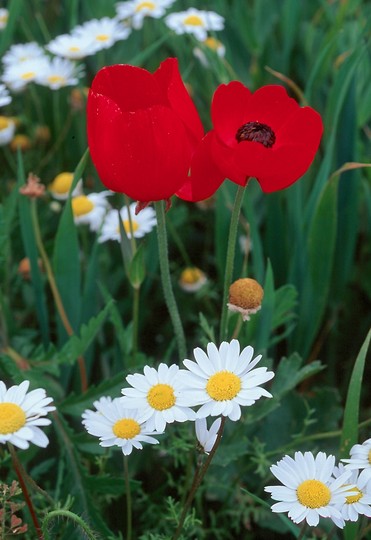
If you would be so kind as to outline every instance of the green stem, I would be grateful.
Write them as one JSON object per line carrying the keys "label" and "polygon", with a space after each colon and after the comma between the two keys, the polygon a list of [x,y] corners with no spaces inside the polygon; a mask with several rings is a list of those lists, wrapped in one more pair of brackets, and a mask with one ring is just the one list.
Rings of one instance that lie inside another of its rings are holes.
{"label": "green stem", "polygon": [[222,416],[221,424],[218,433],[215,443],[203,465],[200,468],[196,469],[194,479],[188,496],[182,511],[179,521],[178,526],[172,539],[173,540],[177,540],[181,533],[184,523],[186,517],[189,509],[195,496],[196,492],[202,481],[206,473],[213,458],[221,440],[226,420],[226,417]]}
{"label": "green stem", "polygon": [[64,517],[75,522],[84,532],[84,533],[89,540],[96,540],[96,536],[94,532],[81,517],[72,512],[68,510],[62,509],[57,509],[59,510],[54,510],[48,513],[45,517],[42,524],[42,530],[45,540],[49,540],[51,537],[48,531],[49,522],[60,517]]}
{"label": "green stem", "polygon": [[132,536],[132,504],[130,486],[129,474],[128,461],[128,457],[124,455],[124,469],[125,483],[126,501],[126,505],[127,525],[126,540],[131,540]]}
{"label": "green stem", "polygon": [[133,287],[133,305],[132,320],[133,324],[132,331],[132,355],[134,360],[138,350],[138,336],[139,314],[139,308],[140,290],[140,286],[136,287]]}
{"label": "green stem", "polygon": [[308,526],[307,522],[305,522],[301,529],[300,533],[297,539],[298,540],[304,540]]}
{"label": "green stem", "polygon": [[237,235],[240,212],[245,191],[245,186],[238,186],[231,218],[229,232],[225,268],[224,285],[222,307],[220,330],[220,341],[227,339],[228,326],[227,328],[228,314],[227,305],[229,293],[229,288],[231,284],[233,276],[233,270],[235,254],[236,239]]}
{"label": "green stem", "polygon": [[167,238],[165,219],[164,201],[156,201],[155,205],[157,221],[157,233],[160,265],[162,284],[165,300],[173,326],[178,348],[179,357],[181,361],[186,358],[186,347],[184,331],[172,287],[169,265]]}

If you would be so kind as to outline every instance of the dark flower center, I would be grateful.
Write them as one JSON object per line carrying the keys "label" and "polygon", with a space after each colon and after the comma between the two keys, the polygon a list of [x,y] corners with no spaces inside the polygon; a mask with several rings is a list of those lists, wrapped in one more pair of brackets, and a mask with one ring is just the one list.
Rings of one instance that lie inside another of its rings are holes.
{"label": "dark flower center", "polygon": [[237,131],[235,137],[238,143],[245,141],[259,142],[260,143],[267,148],[270,148],[274,145],[276,138],[274,131],[267,125],[259,122],[248,122],[240,127]]}

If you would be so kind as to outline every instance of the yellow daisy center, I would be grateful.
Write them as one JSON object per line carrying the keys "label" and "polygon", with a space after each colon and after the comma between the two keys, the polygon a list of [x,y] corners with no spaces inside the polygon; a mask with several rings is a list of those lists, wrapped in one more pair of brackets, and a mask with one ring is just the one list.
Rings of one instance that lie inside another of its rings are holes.
{"label": "yellow daisy center", "polygon": [[139,434],[140,434],[141,430],[139,423],[135,420],[130,418],[124,418],[117,421],[113,426],[113,432],[116,437],[124,439],[132,439]]}
{"label": "yellow daisy center", "polygon": [[363,494],[357,487],[353,487],[348,491],[357,492],[357,494],[355,495],[350,496],[346,497],[346,503],[348,504],[352,504],[357,502],[362,498]]}
{"label": "yellow daisy center", "polygon": [[76,46],[70,46],[69,49],[70,52],[76,52],[80,51],[80,47]]}
{"label": "yellow daisy center", "polygon": [[144,1],[139,4],[138,5],[135,9],[136,12],[139,12],[144,9],[154,10],[156,6],[153,2],[148,1]]}
{"label": "yellow daisy center", "polygon": [[371,465],[371,449],[368,453],[368,461]]}
{"label": "yellow daisy center", "polygon": [[1,16],[0,17],[0,23],[4,24],[7,23],[8,19],[8,15],[3,15]]}
{"label": "yellow daisy center", "polygon": [[47,77],[47,79],[50,84],[63,83],[66,81],[65,77],[58,75],[51,75]]}
{"label": "yellow daisy center", "polygon": [[[122,220],[122,223],[126,234],[131,234],[130,223],[130,222],[127,218],[127,220]],[[132,219],[131,221],[132,229],[133,233],[139,229],[139,227],[138,223],[134,220]],[[118,226],[117,230],[118,234],[120,232],[120,228]]]}
{"label": "yellow daisy center", "polygon": [[53,191],[59,194],[67,194],[71,186],[73,179],[73,173],[64,172],[57,175],[54,180],[50,187],[51,187],[52,191]]}
{"label": "yellow daisy center", "polygon": [[183,22],[184,22],[185,25],[194,26],[204,26],[204,22],[203,21],[199,16],[195,15],[189,15],[189,16],[185,18]]}
{"label": "yellow daisy center", "polygon": [[211,376],[207,383],[206,387],[206,391],[213,400],[218,401],[230,400],[236,397],[239,392],[241,388],[241,379],[235,374],[226,370],[218,372]]}
{"label": "yellow daisy center", "polygon": [[312,479],[303,482],[298,486],[297,491],[297,496],[299,501],[302,505],[312,509],[319,508],[325,506],[330,502],[331,498],[331,492],[329,488],[322,482],[318,480]]}
{"label": "yellow daisy center", "polygon": [[176,399],[174,394],[174,390],[169,384],[161,384],[154,385],[149,391],[147,395],[147,400],[150,406],[155,409],[160,411],[165,410],[170,408],[175,405]]}
{"label": "yellow daisy center", "polygon": [[29,80],[35,77],[35,72],[30,71],[21,74],[21,79],[25,80]]}
{"label": "yellow daisy center", "polygon": [[3,435],[14,433],[16,432],[24,426],[26,422],[26,415],[22,408],[18,405],[13,403],[5,402],[0,404],[0,434]]}
{"label": "yellow daisy center", "polygon": [[221,44],[221,42],[213,37],[209,36],[211,37],[207,37],[204,41],[204,44],[209,48],[214,51],[216,51],[220,48]]}
{"label": "yellow daisy center", "polygon": [[10,123],[9,119],[5,118],[7,117],[0,116],[0,130],[7,129],[5,128],[9,127]]}
{"label": "yellow daisy center", "polygon": [[93,202],[86,196],[83,195],[79,196],[73,197],[71,203],[74,216],[76,217],[90,213],[93,210],[94,206]]}
{"label": "yellow daisy center", "polygon": [[182,283],[189,284],[194,284],[198,282],[203,276],[203,272],[200,270],[201,269],[188,267],[182,271],[180,279]]}
{"label": "yellow daisy center", "polygon": [[99,41],[103,42],[108,41],[109,37],[109,35],[107,34],[100,34],[96,36],[96,40]]}

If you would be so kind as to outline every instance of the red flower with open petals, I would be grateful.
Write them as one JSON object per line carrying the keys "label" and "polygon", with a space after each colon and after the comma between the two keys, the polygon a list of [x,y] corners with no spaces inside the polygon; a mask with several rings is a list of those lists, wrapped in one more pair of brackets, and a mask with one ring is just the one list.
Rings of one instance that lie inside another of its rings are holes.
{"label": "red flower with open petals", "polygon": [[203,128],[195,107],[183,83],[178,68],[177,58],[169,58],[161,64],[157,71],[152,74],[141,68],[128,65],[115,65],[106,67],[100,70],[94,79],[89,93],[87,105],[87,124],[88,142],[92,160],[104,185],[111,190],[124,193],[135,200],[146,202],[170,198],[186,181],[192,156],[203,135]]}
{"label": "red flower with open petals", "polygon": [[[265,86],[253,93],[240,82],[234,81],[226,85],[220,85],[214,94],[211,111],[214,128],[204,139],[199,151],[199,163],[195,172],[195,181],[192,183],[192,175],[188,180],[188,187],[184,197],[193,200],[192,193],[197,192],[199,180],[197,171],[202,168],[210,168],[209,163],[211,156],[215,167],[221,171],[223,176],[240,185],[245,185],[248,177],[256,177],[264,192],[272,192],[288,187],[303,175],[309,167],[319,146],[323,128],[321,117],[316,111],[309,107],[300,107],[296,101],[288,96],[284,88],[276,85]],[[203,196],[210,196],[219,186],[216,174],[213,182],[208,182],[202,189]]]}

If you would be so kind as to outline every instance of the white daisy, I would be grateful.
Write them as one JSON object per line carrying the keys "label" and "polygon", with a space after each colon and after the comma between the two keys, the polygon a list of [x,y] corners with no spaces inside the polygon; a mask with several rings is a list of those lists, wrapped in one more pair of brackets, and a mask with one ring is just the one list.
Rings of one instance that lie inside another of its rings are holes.
{"label": "white daisy", "polygon": [[19,386],[15,385],[7,389],[4,382],[0,381],[0,443],[10,443],[22,449],[27,449],[30,442],[40,447],[46,447],[49,442],[48,438],[38,426],[46,426],[50,424],[51,420],[44,418],[48,412],[55,410],[55,407],[50,405],[53,399],[47,397],[44,389],[36,389],[27,393],[30,383],[29,381],[23,381]]}
{"label": "white daisy", "polygon": [[221,423],[221,416],[212,423],[209,430],[207,428],[207,422],[206,418],[199,418],[195,420],[195,426],[196,436],[201,448],[204,453],[209,454],[213,447],[216,441],[218,433]]}
{"label": "white daisy", "polygon": [[215,12],[200,10],[192,7],[187,10],[182,12],[172,13],[165,18],[165,22],[169,28],[173,30],[177,34],[181,34],[188,33],[193,34],[196,39],[200,41],[205,41],[207,38],[207,33],[210,31],[216,31],[224,29],[224,18]]}
{"label": "white daisy", "polygon": [[189,407],[193,404],[187,395],[182,391],[181,374],[185,372],[174,364],[170,366],[161,363],[156,371],[154,367],[144,366],[144,374],[127,375],[126,380],[134,388],[126,388],[122,389],[123,398],[124,405],[129,408],[138,408],[143,414],[143,419],[147,420],[149,428],[160,432],[164,431],[167,423],[182,422],[195,419],[195,412]]}
{"label": "white daisy", "polygon": [[344,459],[340,460],[348,464],[344,467],[351,470],[355,470],[364,469],[360,474],[360,481],[362,482],[367,481],[371,479],[371,437],[362,444],[357,444],[353,446],[350,450],[350,459]]}
{"label": "white daisy", "polygon": [[8,9],[4,8],[0,8],[0,30],[2,30],[6,27],[8,20],[9,16],[9,12]]}
{"label": "white daisy", "polygon": [[41,46],[35,42],[28,42],[30,43],[19,44],[15,44],[11,46],[2,58],[2,62],[7,66],[16,64],[30,60],[42,58],[46,58],[45,52]]}
{"label": "white daisy", "polygon": [[140,411],[133,409],[127,409],[123,404],[123,400],[119,398],[112,399],[108,397],[104,397],[93,403],[97,411],[86,410],[82,416],[82,422],[88,432],[92,435],[99,437],[101,447],[119,446],[125,456],[132,453],[133,448],[139,449],[143,448],[142,443],[157,444],[160,442],[152,436],[158,434],[147,428],[149,427],[144,420]]}
{"label": "white daisy", "polygon": [[48,61],[46,57],[40,57],[27,60],[23,62],[7,65],[3,74],[2,79],[11,90],[15,91],[19,91],[25,88],[30,83],[36,81],[37,77],[42,77],[48,68]]}
{"label": "white daisy", "polygon": [[78,60],[90,55],[94,54],[97,50],[96,40],[95,40],[94,36],[90,36],[86,33],[80,35],[74,34],[63,34],[50,41],[46,48],[48,50],[55,55],[72,60]]}
{"label": "white daisy", "polygon": [[82,68],[77,66],[74,62],[64,58],[55,57],[48,61],[45,70],[36,76],[36,82],[41,85],[46,86],[53,90],[57,90],[63,87],[74,85],[77,85],[79,81],[79,77],[83,75]]}
{"label": "white daisy", "polygon": [[149,1],[143,0],[131,0],[124,2],[120,2],[115,5],[118,18],[122,20],[127,19],[131,19],[131,24],[133,28],[138,29],[142,28],[144,19],[145,17],[160,18],[165,14],[166,9],[173,4],[176,0],[153,0]]}
{"label": "white daisy", "polygon": [[346,484],[350,476],[350,471],[342,474],[335,480],[332,476],[335,464],[335,457],[321,452],[314,457],[311,452],[296,452],[294,459],[287,455],[275,465],[270,468],[271,472],[283,485],[279,486],[265,486],[265,491],[270,493],[272,498],[278,502],[272,505],[272,512],[287,512],[290,519],[295,523],[299,523],[305,520],[311,526],[317,526],[320,517],[329,518],[339,527],[343,528],[345,523],[338,506],[343,504],[348,496],[357,495],[357,492],[351,484]]}
{"label": "white daisy", "polygon": [[[154,209],[150,207],[143,208],[136,216],[135,213],[136,203],[132,203],[130,206],[130,212],[131,224],[134,238],[140,238],[151,231],[157,223]],[[100,243],[106,242],[108,240],[113,240],[120,241],[120,237],[119,214],[117,210],[111,210],[106,215],[103,223],[98,241]],[[124,228],[128,238],[131,238],[131,232],[128,208],[125,206],[120,210],[120,214]]]}
{"label": "white daisy", "polygon": [[214,343],[207,344],[207,354],[200,348],[193,349],[196,362],[187,359],[183,362],[189,371],[184,371],[183,380],[195,404],[202,405],[197,414],[198,418],[223,415],[228,417],[233,421],[237,421],[241,416],[241,406],[250,406],[262,396],[273,397],[270,393],[259,386],[274,377],[274,373],[264,367],[253,369],[261,358],[261,354],[253,360],[254,349],[250,346],[245,347],[240,354],[240,345],[237,340],[233,340],[229,343],[223,342],[218,349]]}
{"label": "white daisy", "polygon": [[[371,480],[364,479],[360,482],[358,471],[354,470],[347,481],[350,485],[355,485],[356,495],[346,497],[345,503],[339,507],[343,518],[346,521],[352,521],[354,522],[358,520],[359,515],[364,515],[371,518]],[[347,470],[342,463],[337,467],[335,467],[333,473],[336,479]]]}
{"label": "white daisy", "polygon": [[196,267],[186,267],[181,273],[179,280],[179,285],[184,291],[189,292],[196,292],[202,288],[207,281],[207,277],[203,271]]}
{"label": "white daisy", "polygon": [[[220,58],[224,58],[226,49],[222,42],[211,36],[208,36],[202,43],[203,47],[194,47],[193,52],[194,56],[199,60],[203,67],[208,68],[210,67],[210,63],[209,59],[210,51],[215,54]],[[209,55],[206,54],[208,51]]]}
{"label": "white daisy", "polygon": [[0,116],[0,146],[4,146],[10,143],[14,136],[16,126],[14,121],[11,119],[4,116]]}
{"label": "white daisy", "polygon": [[72,210],[75,224],[79,225],[84,224],[89,225],[91,231],[97,231],[101,226],[105,215],[110,207],[107,197],[113,194],[109,191],[104,191],[99,193],[91,193],[87,195],[79,195],[72,198],[71,201]]}
{"label": "white daisy", "polygon": [[0,107],[8,105],[10,102],[11,104],[12,99],[5,85],[1,84],[0,85]]}
{"label": "white daisy", "polygon": [[[57,175],[52,182],[48,187],[48,190],[55,199],[60,200],[68,200],[69,192],[73,182],[74,173],[70,172],[62,172]],[[80,179],[72,193],[72,196],[75,197],[82,194],[82,180]]]}
{"label": "white daisy", "polygon": [[100,50],[111,47],[115,43],[120,40],[127,39],[130,33],[130,29],[121,24],[117,19],[105,17],[101,19],[93,19],[81,25],[74,28],[73,33],[80,37],[84,36],[93,39],[96,46],[96,50]]}

